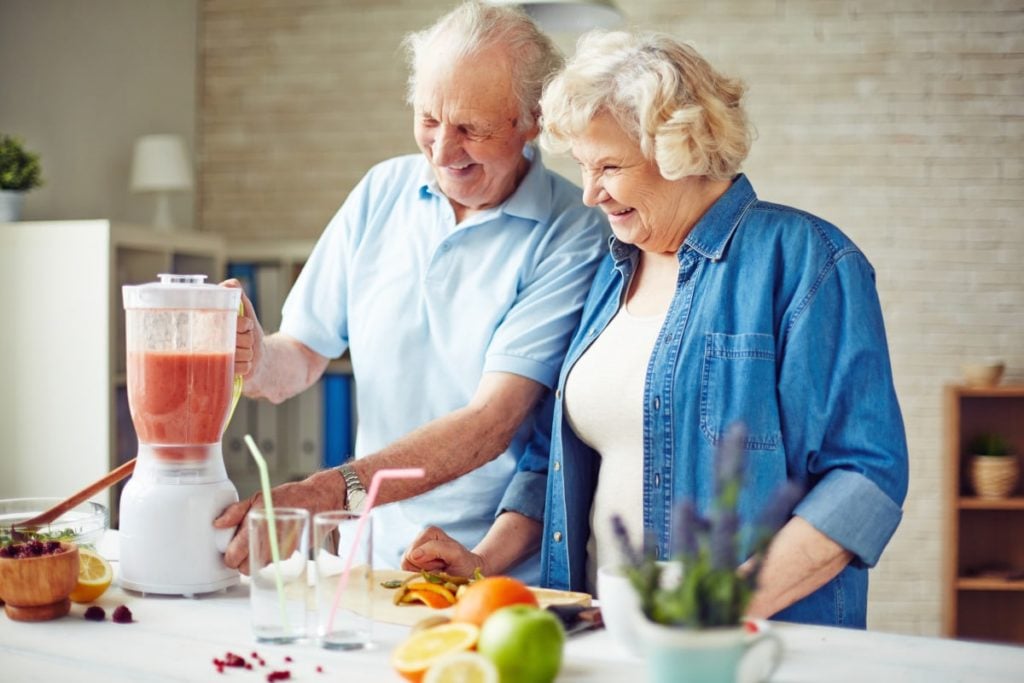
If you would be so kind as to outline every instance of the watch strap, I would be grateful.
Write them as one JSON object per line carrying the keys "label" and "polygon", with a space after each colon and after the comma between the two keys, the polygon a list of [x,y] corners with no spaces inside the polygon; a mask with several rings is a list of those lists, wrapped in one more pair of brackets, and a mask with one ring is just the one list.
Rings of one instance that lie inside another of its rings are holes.
{"label": "watch strap", "polygon": [[346,498],[345,509],[351,511],[360,511],[366,496],[366,491],[354,469],[350,464],[346,463],[335,468],[342,476],[346,486]]}

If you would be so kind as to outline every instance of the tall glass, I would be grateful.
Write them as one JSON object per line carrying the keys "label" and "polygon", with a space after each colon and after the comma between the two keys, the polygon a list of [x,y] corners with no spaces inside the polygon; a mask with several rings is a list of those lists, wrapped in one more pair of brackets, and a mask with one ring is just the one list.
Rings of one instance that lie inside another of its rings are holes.
{"label": "tall glass", "polygon": [[372,645],[372,608],[375,586],[372,575],[372,526],[369,512],[360,527],[360,514],[344,511],[320,512],[314,516],[314,556],[316,563],[317,636],[321,646],[330,649],[350,650],[366,648]]}
{"label": "tall glass", "polygon": [[269,517],[264,507],[253,507],[248,514],[250,581],[250,598],[253,634],[259,642],[290,643],[307,637],[310,631],[308,623],[311,613],[309,577],[308,572],[310,515],[308,511],[300,508],[278,508],[274,510],[274,525],[279,552],[278,561],[274,561],[269,534],[270,526]]}

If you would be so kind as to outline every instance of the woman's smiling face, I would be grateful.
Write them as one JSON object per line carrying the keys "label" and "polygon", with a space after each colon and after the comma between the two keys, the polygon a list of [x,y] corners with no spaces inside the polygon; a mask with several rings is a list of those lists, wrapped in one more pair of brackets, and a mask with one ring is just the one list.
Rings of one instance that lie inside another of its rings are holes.
{"label": "woman's smiling face", "polygon": [[688,214],[686,201],[690,178],[670,182],[662,176],[654,162],[645,158],[638,143],[608,113],[600,113],[592,119],[585,130],[571,140],[572,155],[580,166],[583,178],[585,204],[601,208],[607,215],[612,231],[619,240],[651,252],[676,252],[690,226],[683,224]]}

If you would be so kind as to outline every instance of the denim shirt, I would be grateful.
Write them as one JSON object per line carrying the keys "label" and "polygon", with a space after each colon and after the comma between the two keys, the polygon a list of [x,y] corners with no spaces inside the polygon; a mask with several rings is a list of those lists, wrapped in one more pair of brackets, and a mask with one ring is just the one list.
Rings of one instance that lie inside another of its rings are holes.
{"label": "denim shirt", "polygon": [[[648,365],[644,391],[643,466],[643,525],[660,558],[669,558],[672,548],[671,512],[675,504],[689,497],[705,515],[712,504],[714,447],[729,424],[741,420],[748,427],[746,480],[740,499],[740,516],[749,526],[786,478],[801,480],[808,491],[794,512],[855,555],[853,560],[835,579],[774,617],[782,620],[865,627],[868,566],[874,566],[901,519],[908,475],[905,433],[895,392],[873,269],[858,248],[836,227],[803,211],[759,201],[749,181],[740,174],[689,234],[677,254],[680,266],[675,293]],[[542,438],[523,465],[549,471],[541,567],[544,586],[584,590],[590,514],[600,458],[571,431],[564,413],[563,396],[567,372],[617,313],[638,263],[639,251],[614,239],[593,283],[551,402],[554,419],[548,458],[542,457],[546,444]],[[604,564],[621,558],[600,558]]]}

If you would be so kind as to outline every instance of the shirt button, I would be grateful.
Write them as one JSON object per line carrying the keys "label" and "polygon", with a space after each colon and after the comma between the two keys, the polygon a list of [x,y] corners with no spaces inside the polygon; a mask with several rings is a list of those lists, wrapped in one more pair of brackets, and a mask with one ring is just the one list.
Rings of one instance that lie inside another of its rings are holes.
{"label": "shirt button", "polygon": [[557,543],[561,541],[562,537],[562,533],[559,531],[555,531],[553,534],[553,540]]}
{"label": "shirt button", "polygon": [[653,401],[653,405],[655,411],[660,410],[660,399],[659,397],[655,397]]}
{"label": "shirt button", "polygon": [[557,390],[556,391],[555,396],[556,400],[561,400],[562,394],[561,390],[559,389]]}
{"label": "shirt button", "polygon": [[656,473],[654,476],[654,483],[655,487],[660,487],[661,483],[660,473]]}
{"label": "shirt button", "polygon": [[553,468],[556,471],[560,471],[561,468],[560,461],[555,461]]}

